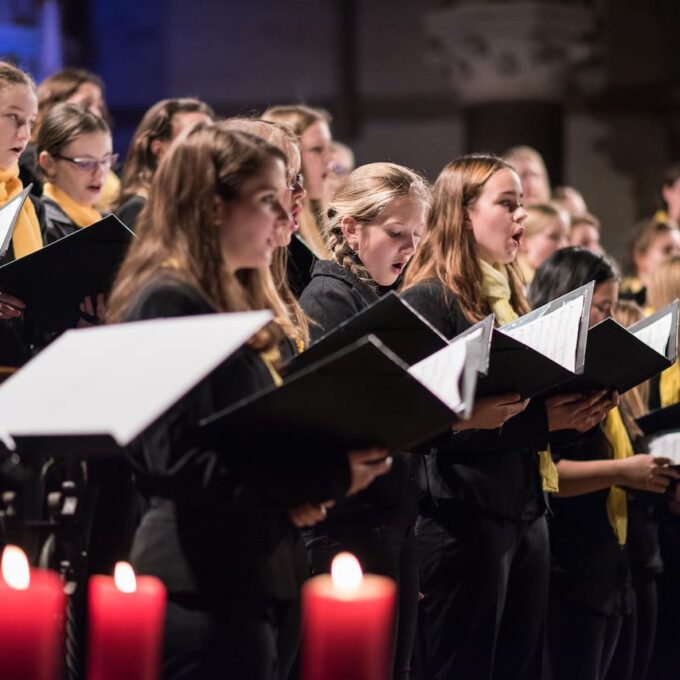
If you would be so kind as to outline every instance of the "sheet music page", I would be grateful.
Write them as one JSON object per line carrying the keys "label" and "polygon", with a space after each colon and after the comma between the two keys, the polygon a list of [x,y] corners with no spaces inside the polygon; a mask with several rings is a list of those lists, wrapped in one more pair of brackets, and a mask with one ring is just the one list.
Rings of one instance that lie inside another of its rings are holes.
{"label": "sheet music page", "polygon": [[673,432],[650,439],[649,453],[653,455],[666,457],[672,459],[674,464],[680,465],[680,432]]}
{"label": "sheet music page", "polygon": [[633,333],[638,338],[660,354],[666,356],[666,349],[671,331],[672,315],[670,312],[653,323]]}
{"label": "sheet music page", "polygon": [[417,379],[442,401],[452,410],[458,410],[462,404],[462,399],[459,388],[460,377],[465,363],[466,355],[466,339],[457,342],[455,341],[409,368],[408,372]]}
{"label": "sheet music page", "polygon": [[0,209],[0,244],[4,243],[9,231],[11,228],[16,215],[22,204],[22,194],[20,193],[7,203]]}
{"label": "sheet music page", "polygon": [[574,371],[576,367],[576,352],[578,340],[578,331],[583,309],[584,298],[580,296],[565,304],[561,307],[532,321],[507,331],[502,328],[498,329],[539,352],[570,371]]}
{"label": "sheet music page", "polygon": [[270,311],[213,314],[143,321],[67,331],[0,386],[0,430],[13,435],[91,435],[111,434],[121,446],[128,443],[271,319]]}

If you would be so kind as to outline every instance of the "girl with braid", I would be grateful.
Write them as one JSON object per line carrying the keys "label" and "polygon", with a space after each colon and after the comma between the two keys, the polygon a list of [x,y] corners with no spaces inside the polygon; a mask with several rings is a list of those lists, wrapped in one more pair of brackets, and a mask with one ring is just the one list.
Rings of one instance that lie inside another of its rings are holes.
{"label": "girl with braid", "polygon": [[[425,181],[411,170],[391,163],[373,163],[361,167],[352,172],[336,193],[329,206],[327,243],[332,259],[317,261],[312,272],[312,280],[299,299],[310,320],[311,338],[316,339],[377,300],[385,292],[395,286],[423,236],[430,195]],[[416,512],[415,496],[410,489],[410,455],[395,455],[392,471],[369,490],[348,501],[342,501],[329,511],[327,520],[306,532],[308,554],[314,573],[327,572],[334,554],[346,549],[356,554],[365,570],[393,577],[399,588],[398,613],[393,678],[410,678],[410,659],[414,643],[418,594],[418,578],[414,531]]]}

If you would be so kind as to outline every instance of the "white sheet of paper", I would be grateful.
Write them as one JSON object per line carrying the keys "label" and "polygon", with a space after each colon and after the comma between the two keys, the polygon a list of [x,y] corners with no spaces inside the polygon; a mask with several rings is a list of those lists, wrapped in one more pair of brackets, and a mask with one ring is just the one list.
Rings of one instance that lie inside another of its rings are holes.
{"label": "white sheet of paper", "polygon": [[506,331],[502,328],[498,329],[539,352],[570,371],[574,371],[576,367],[576,352],[578,340],[578,331],[583,309],[584,297],[579,296],[553,311],[527,323]]}
{"label": "white sheet of paper", "polygon": [[672,315],[670,312],[653,323],[633,333],[638,338],[660,354],[666,357],[666,349],[671,331]]}
{"label": "white sheet of paper", "polygon": [[454,341],[445,347],[410,367],[407,371],[416,378],[452,410],[456,411],[460,408],[462,400],[459,388],[460,377],[465,363],[468,337],[458,341]]}
{"label": "white sheet of paper", "polygon": [[672,459],[674,464],[680,465],[680,432],[673,432],[652,438],[649,445],[649,453],[653,455],[666,457]]}
{"label": "white sheet of paper", "polygon": [[273,317],[269,311],[227,314],[215,314],[135,322],[66,332],[9,379],[0,386],[0,430],[11,435],[112,435],[120,446],[127,444],[211,371],[235,351]]}
{"label": "white sheet of paper", "polygon": [[11,228],[15,218],[22,204],[22,200],[24,196],[23,192],[20,193],[0,208],[0,246],[4,243]]}

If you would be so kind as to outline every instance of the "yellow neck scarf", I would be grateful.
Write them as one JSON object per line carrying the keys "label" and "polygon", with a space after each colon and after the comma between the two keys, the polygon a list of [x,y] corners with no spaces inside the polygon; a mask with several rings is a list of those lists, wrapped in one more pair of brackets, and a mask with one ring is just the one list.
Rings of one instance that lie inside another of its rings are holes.
{"label": "yellow neck scarf", "polygon": [[278,348],[274,347],[274,348],[264,351],[259,352],[259,355],[267,368],[271,376],[275,386],[280,387],[284,382],[275,367],[275,365],[280,358],[280,352]]}
{"label": "yellow neck scarf", "polygon": [[[632,456],[634,453],[631,441],[622,419],[619,409],[615,407],[609,413],[605,419],[603,428],[604,433],[612,448],[614,461]],[[627,538],[627,521],[628,521],[626,492],[618,487],[611,487],[609,493],[607,501],[607,512],[610,524],[617,538],[619,545],[625,545]]]}
{"label": "yellow neck scarf", "polygon": [[73,223],[79,227],[86,227],[101,220],[101,214],[91,206],[79,203],[73,200],[67,193],[57,186],[50,182],[46,182],[43,188],[43,195],[55,202],[60,207]]}
{"label": "yellow neck scarf", "polygon": [[[510,289],[507,268],[502,265],[493,266],[480,258],[478,261],[483,275],[482,288],[482,293],[487,299],[490,309],[495,315],[500,326],[507,324],[518,318],[517,314],[510,304]],[[539,452],[539,470],[541,475],[543,491],[555,493],[559,490],[557,470],[552,459],[550,448],[548,450]]]}
{"label": "yellow neck scarf", "polygon": [[[16,259],[32,253],[42,248],[43,244],[39,222],[32,202],[27,198],[17,219],[12,239],[14,254]],[[0,169],[0,204],[4,204],[17,195],[24,189],[19,177],[19,168],[17,163],[12,168],[5,170]]]}
{"label": "yellow neck scarf", "polygon": [[670,406],[680,402],[680,361],[676,361],[673,365],[661,373],[660,380],[660,401],[662,407]]}

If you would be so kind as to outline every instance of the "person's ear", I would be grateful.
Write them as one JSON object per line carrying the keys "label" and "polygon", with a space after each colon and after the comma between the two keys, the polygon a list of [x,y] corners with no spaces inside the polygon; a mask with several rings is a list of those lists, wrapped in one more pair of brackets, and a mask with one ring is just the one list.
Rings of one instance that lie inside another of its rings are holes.
{"label": "person's ear", "polygon": [[341,221],[340,226],[346,242],[353,251],[357,251],[359,244],[359,234],[358,225],[355,219],[350,216],[344,216]]}
{"label": "person's ear", "polygon": [[160,162],[165,154],[168,148],[169,144],[166,140],[154,139],[151,143],[149,147],[150,151],[156,159],[157,162]]}
{"label": "person's ear", "polygon": [[464,207],[463,210],[463,228],[466,230],[472,231],[473,227],[472,225],[470,213],[468,208]]}
{"label": "person's ear", "polygon": [[44,174],[47,179],[51,179],[54,175],[56,171],[56,161],[47,151],[43,151],[39,154],[38,161],[39,165]]}

